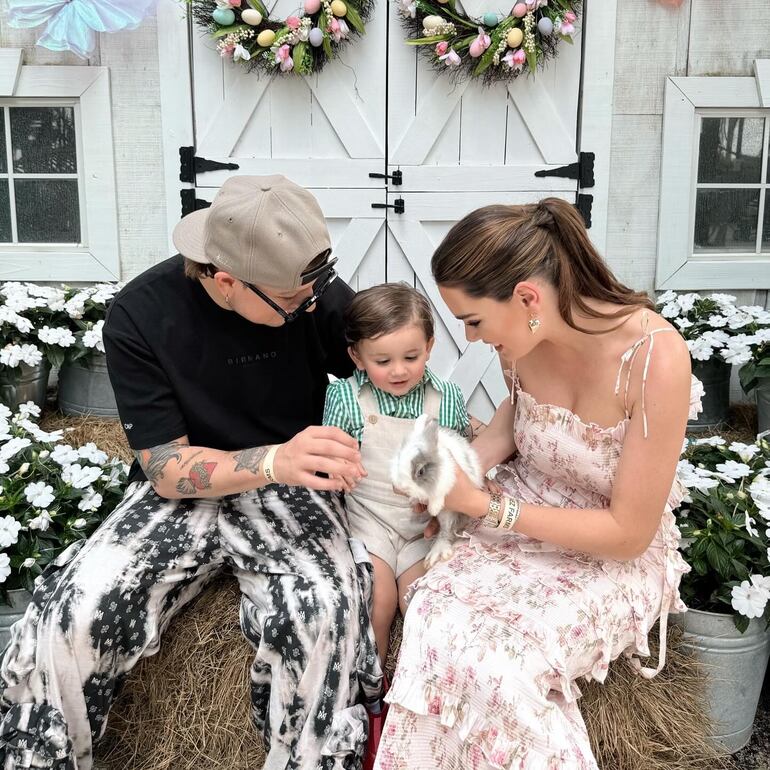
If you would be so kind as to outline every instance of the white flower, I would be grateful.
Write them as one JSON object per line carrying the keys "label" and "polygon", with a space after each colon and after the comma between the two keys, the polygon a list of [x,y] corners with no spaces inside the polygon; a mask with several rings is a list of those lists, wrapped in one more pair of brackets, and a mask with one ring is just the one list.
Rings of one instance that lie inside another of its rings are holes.
{"label": "white flower", "polygon": [[46,510],[41,510],[39,515],[28,522],[28,528],[31,530],[39,530],[43,532],[47,530],[52,520],[50,513]]}
{"label": "white flower", "polygon": [[766,519],[770,519],[770,477],[759,473],[753,480],[748,490],[761,515]]}
{"label": "white flower", "polygon": [[35,566],[36,565],[36,561],[34,558],[30,557],[30,558],[25,559],[21,566],[21,567],[25,569],[29,569]]}
{"label": "white flower", "polygon": [[683,317],[673,319],[675,324],[680,330],[684,330],[693,326],[693,322]]}
{"label": "white flower", "polygon": [[710,295],[711,299],[717,303],[724,306],[730,306],[734,304],[736,300],[736,297],[732,295],[718,293],[714,293]]}
{"label": "white flower", "polygon": [[104,324],[104,320],[100,320],[90,329],[84,332],[82,340],[85,347],[90,348],[95,348],[100,352],[104,353],[105,351],[102,333]]}
{"label": "white flower", "polygon": [[736,341],[731,341],[726,348],[719,352],[727,364],[740,366],[751,360],[752,356],[752,352],[749,346]]}
{"label": "white flower", "polygon": [[702,438],[696,439],[694,443],[697,445],[708,445],[713,447],[725,445],[726,444],[726,440],[719,436],[711,436],[713,437]]}
{"label": "white flower", "polygon": [[101,450],[99,450],[93,442],[88,442],[77,450],[78,457],[86,459],[95,465],[102,465],[107,462],[108,458],[107,454]]}
{"label": "white flower", "polygon": [[24,493],[28,501],[34,508],[46,508],[54,501],[55,497],[53,487],[42,482],[35,482],[25,486]]}
{"label": "white flower", "polygon": [[667,304],[675,300],[677,295],[674,291],[669,290],[661,294],[657,299],[657,304],[662,305]]}
{"label": "white flower", "polygon": [[65,310],[71,318],[76,319],[81,319],[85,311],[85,303],[90,297],[90,290],[83,290],[76,294],[65,303]]}
{"label": "white flower", "polygon": [[683,295],[678,295],[677,301],[681,310],[684,314],[688,313],[694,306],[695,302],[701,298],[699,294],[695,293],[690,293]]}
{"label": "white flower", "polygon": [[54,443],[60,441],[63,436],[63,429],[51,432],[47,432],[40,429],[37,424],[29,420],[16,418],[15,421],[18,426],[24,428],[36,441],[46,443]]}
{"label": "white flower", "polygon": [[84,489],[89,486],[101,476],[101,468],[90,466],[81,466],[77,464],[73,464],[64,467],[62,471],[62,480],[74,487],[80,489]]}
{"label": "white flower", "polygon": [[770,577],[755,574],[750,576],[750,580],[753,585],[766,591],[770,598]]}
{"label": "white flower", "polygon": [[22,526],[14,517],[7,515],[0,519],[0,548],[7,548],[15,544],[18,540],[18,534]]}
{"label": "white flower", "polygon": [[6,461],[12,458],[20,451],[33,443],[27,438],[13,438],[1,446],[0,447],[0,459]]}
{"label": "white flower", "polygon": [[11,573],[10,560],[7,554],[4,553],[0,553],[0,583],[5,582]]}
{"label": "white flower", "polygon": [[664,305],[661,311],[661,315],[666,318],[672,319],[678,317],[681,310],[680,306],[677,301],[671,301]]}
{"label": "white flower", "polygon": [[29,344],[20,345],[12,344],[8,344],[0,350],[0,364],[12,367],[17,367],[22,361],[30,366],[36,366],[42,359],[42,353],[36,346]]}
{"label": "white flower", "polygon": [[750,584],[746,579],[740,585],[732,588],[732,598],[731,602],[733,609],[748,618],[758,618],[762,616],[769,597],[767,590]]}
{"label": "white flower", "polygon": [[11,410],[4,404],[0,403],[0,419],[6,420],[10,418],[12,414]]}
{"label": "white flower", "polygon": [[677,473],[682,483],[689,489],[695,489],[702,492],[715,487],[719,486],[719,480],[715,478],[711,472],[705,469],[694,467],[688,460],[680,460],[678,464]]}
{"label": "white flower", "polygon": [[728,319],[721,315],[712,315],[707,319],[707,323],[711,326],[715,328],[721,328],[727,325]]}
{"label": "white flower", "polygon": [[86,520],[82,518],[78,518],[71,525],[73,529],[82,529],[87,525],[87,521]]}
{"label": "white flower", "polygon": [[77,461],[79,457],[78,451],[71,446],[66,444],[60,444],[55,447],[51,453],[51,459],[55,462],[63,467],[71,464]]}
{"label": "white flower", "polygon": [[705,337],[704,335],[694,340],[685,340],[690,353],[692,360],[707,361],[713,356],[713,347]]}
{"label": "white flower", "polygon": [[404,18],[415,18],[416,12],[416,4],[415,0],[398,0],[397,4],[398,6],[398,10]]}
{"label": "white flower", "polygon": [[40,340],[46,344],[56,345],[62,347],[70,347],[76,342],[75,337],[69,329],[65,327],[57,327],[51,328],[46,325],[39,330],[37,334]]}
{"label": "white flower", "polygon": [[730,480],[734,481],[747,476],[751,473],[751,469],[748,465],[731,460],[716,465],[716,470],[725,477]]}
{"label": "white flower", "polygon": [[750,314],[739,311],[737,311],[728,318],[728,327],[735,330],[751,324],[753,320],[752,316]]}
{"label": "white flower", "polygon": [[247,61],[251,59],[251,54],[243,45],[239,43],[235,47],[233,51],[233,60],[235,61],[242,60]]}
{"label": "white flower", "polygon": [[753,537],[758,537],[759,534],[757,529],[755,527],[756,521],[746,513],[745,516],[745,528],[748,534]]}
{"label": "white flower", "polygon": [[91,296],[91,301],[95,303],[104,305],[116,295],[122,286],[119,282],[118,284],[99,284],[94,287],[93,293]]}
{"label": "white flower", "polygon": [[760,451],[759,447],[755,444],[747,444],[735,441],[729,445],[728,449],[739,456],[744,463],[749,463],[755,454]]}
{"label": "white flower", "polygon": [[101,507],[103,500],[102,495],[96,492],[90,487],[86,494],[78,504],[78,509],[82,511],[96,511]]}
{"label": "white flower", "polygon": [[17,414],[24,418],[35,417],[39,417],[41,413],[40,407],[31,400],[17,406]]}

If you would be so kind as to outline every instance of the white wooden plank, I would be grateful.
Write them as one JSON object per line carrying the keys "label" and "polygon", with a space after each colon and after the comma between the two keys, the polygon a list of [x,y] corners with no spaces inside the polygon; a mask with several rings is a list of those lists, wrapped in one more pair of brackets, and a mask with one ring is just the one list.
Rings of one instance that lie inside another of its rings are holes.
{"label": "white wooden plank", "polygon": [[576,143],[574,130],[565,126],[552,100],[551,94],[541,88],[537,78],[517,78],[507,86],[513,102],[529,130],[543,157],[544,163],[557,164],[566,164],[574,161],[576,157]]}
{"label": "white wooden plank", "polygon": [[4,280],[27,281],[116,281],[119,277],[117,269],[104,265],[89,252],[55,252],[51,251],[29,252],[4,252],[0,252],[0,275]]}
{"label": "white wooden plank", "polygon": [[21,48],[0,48],[0,96],[8,97],[13,96],[20,72],[23,52]]}
{"label": "white wooden plank", "polygon": [[[468,88],[463,96],[460,136],[460,152],[459,163],[463,165],[484,166],[502,166],[505,162],[506,126],[508,94],[504,84],[497,84],[488,88]],[[472,182],[475,178],[468,173],[467,179]]]}
{"label": "white wooden plank", "polygon": [[407,131],[390,157],[390,163],[394,165],[418,165],[422,163],[436,140],[437,133],[445,124],[454,111],[459,100],[468,86],[468,81],[453,85],[448,78],[438,78],[423,99],[421,95],[419,110]]}
{"label": "white wooden plank", "polygon": [[[501,161],[500,165],[485,166],[473,164],[449,166],[410,166],[403,169],[403,185],[393,189],[394,191],[413,192],[434,191],[438,192],[453,191],[461,189],[470,192],[509,192],[513,190],[529,190],[541,197],[556,191],[575,194],[576,180],[559,177],[536,177],[535,173],[542,170],[549,170],[559,168],[557,164],[522,164],[504,165]],[[398,167],[394,165],[389,167],[389,174]],[[495,146],[502,147],[504,143],[500,142]]]}
{"label": "white wooden plank", "polygon": [[696,107],[705,108],[758,108],[760,104],[755,79],[751,77],[687,77],[670,79]]}
{"label": "white wooden plank", "polygon": [[760,105],[765,108],[770,107],[770,59],[757,59],[754,63],[754,71],[758,92]]}
{"label": "white wooden plank", "polygon": [[693,286],[700,289],[723,290],[741,289],[753,285],[770,285],[770,258],[747,260],[743,259],[711,261],[690,259],[681,266],[679,270],[656,282],[658,289],[692,290]]}
{"label": "white wooden plank", "polygon": [[610,161],[610,149],[612,145],[612,104],[616,42],[616,27],[618,0],[603,0],[601,6],[593,4],[586,8],[586,15],[583,22],[584,52],[580,139],[580,150],[596,153],[594,169],[595,187],[585,191],[593,196],[592,209],[592,226],[589,233],[593,243],[602,254],[605,250],[609,207]]}
{"label": "white wooden plank", "polygon": [[270,127],[271,147],[271,156],[276,159],[302,158],[307,159],[312,157],[312,146],[310,138],[313,132],[312,115],[313,96],[303,78],[288,77],[276,82],[269,92],[272,119]]}
{"label": "white wooden plank", "polygon": [[497,356],[493,348],[480,342],[469,343],[463,355],[459,358],[451,375],[451,379],[461,388],[466,399],[469,399],[480,379],[480,375],[485,372],[487,368],[493,360],[497,361]]}
{"label": "white wooden plank", "polygon": [[180,189],[187,186],[179,181],[179,147],[194,145],[191,82],[189,59],[188,20],[174,0],[160,0],[157,10],[158,92],[162,137],[162,161],[164,185],[164,211],[166,227],[166,253],[173,253],[174,248],[171,238],[172,229],[181,217]]}
{"label": "white wooden plank", "polygon": [[55,67],[47,66],[22,66],[15,92],[16,96],[59,98],[65,96],[78,97],[101,75],[98,67],[59,66]]}
{"label": "white wooden plank", "polygon": [[311,77],[306,79],[312,89],[314,96],[337,133],[350,158],[384,158],[384,144],[383,137],[376,135],[368,123],[367,119],[354,95],[349,90],[341,89],[337,78]]}
{"label": "white wooden plank", "polygon": [[334,256],[338,258],[337,272],[344,281],[351,283],[372,244],[384,226],[384,215],[377,218],[353,218],[333,247]]}

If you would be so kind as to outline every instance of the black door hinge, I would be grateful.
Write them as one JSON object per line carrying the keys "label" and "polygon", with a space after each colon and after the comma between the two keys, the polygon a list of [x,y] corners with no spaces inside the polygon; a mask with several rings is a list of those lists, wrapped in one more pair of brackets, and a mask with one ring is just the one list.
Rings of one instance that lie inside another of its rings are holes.
{"label": "black door hinge", "polygon": [[400,214],[404,213],[405,209],[405,202],[402,198],[398,198],[394,200],[394,204],[376,203],[372,203],[371,207],[375,209],[388,208],[392,208],[396,214]]}
{"label": "black door hinge", "polygon": [[179,178],[181,182],[196,184],[196,174],[216,170],[238,170],[240,165],[233,163],[224,163],[195,156],[195,148],[191,146],[179,147],[180,165],[180,173]]}
{"label": "black door hinge", "polygon": [[182,217],[194,211],[207,208],[211,205],[209,201],[196,198],[195,189],[183,189],[180,192]]}
{"label": "black door hinge", "polygon": [[403,172],[399,169],[394,171],[392,175],[389,175],[384,173],[370,172],[369,174],[369,178],[382,179],[391,179],[394,186],[399,186],[403,184]]}
{"label": "black door hinge", "polygon": [[592,213],[593,195],[578,193],[575,205],[582,217],[586,227],[588,230],[592,224]]}
{"label": "black door hinge", "polygon": [[552,169],[545,169],[535,172],[535,177],[560,177],[578,180],[578,188],[589,188],[595,185],[594,170],[595,153],[591,152],[580,152],[578,162],[564,166]]}

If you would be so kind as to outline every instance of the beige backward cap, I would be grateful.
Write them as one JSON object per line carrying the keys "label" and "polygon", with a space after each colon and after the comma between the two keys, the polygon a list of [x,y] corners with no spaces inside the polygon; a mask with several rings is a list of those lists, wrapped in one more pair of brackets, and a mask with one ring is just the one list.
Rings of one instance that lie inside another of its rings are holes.
{"label": "beige backward cap", "polygon": [[301,288],[301,274],[316,257],[331,247],[326,221],[318,203],[310,192],[281,175],[267,176],[233,176],[223,184],[210,207],[185,216],[173,230],[173,243],[183,256],[200,263],[213,264],[241,280],[284,290]]}

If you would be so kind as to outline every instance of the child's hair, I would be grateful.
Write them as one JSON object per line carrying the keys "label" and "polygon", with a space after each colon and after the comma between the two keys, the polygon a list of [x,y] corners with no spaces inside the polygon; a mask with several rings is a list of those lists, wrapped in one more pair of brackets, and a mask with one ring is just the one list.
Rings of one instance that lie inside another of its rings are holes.
{"label": "child's hair", "polygon": [[405,283],[384,283],[359,292],[355,295],[344,316],[345,333],[348,344],[354,347],[362,340],[380,337],[412,323],[419,325],[423,330],[428,341],[434,336],[434,322],[430,304],[426,297]]}

